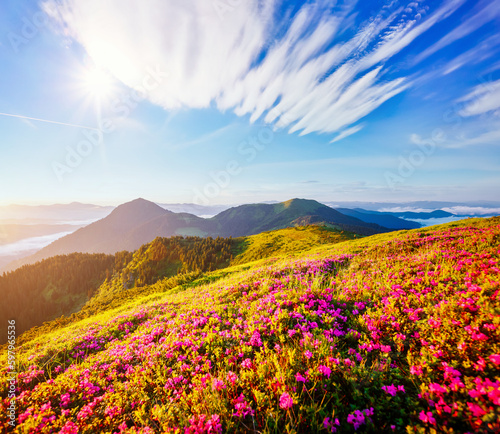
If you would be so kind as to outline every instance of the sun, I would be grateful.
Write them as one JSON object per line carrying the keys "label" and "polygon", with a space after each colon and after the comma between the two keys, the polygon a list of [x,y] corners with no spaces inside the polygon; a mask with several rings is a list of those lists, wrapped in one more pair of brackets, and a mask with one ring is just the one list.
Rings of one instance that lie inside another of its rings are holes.
{"label": "sun", "polygon": [[83,74],[82,81],[82,87],[87,94],[99,100],[106,100],[113,94],[115,83],[111,75],[102,69],[95,67],[87,69]]}

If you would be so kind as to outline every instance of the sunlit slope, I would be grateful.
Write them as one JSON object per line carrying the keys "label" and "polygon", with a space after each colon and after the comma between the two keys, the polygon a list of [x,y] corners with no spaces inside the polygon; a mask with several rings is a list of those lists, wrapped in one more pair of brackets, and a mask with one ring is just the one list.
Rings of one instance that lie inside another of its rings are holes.
{"label": "sunlit slope", "polygon": [[314,226],[301,226],[297,227],[265,232],[255,235],[243,238],[237,255],[232,262],[234,264],[241,264],[274,256],[283,256],[300,254],[313,248],[323,245],[329,245],[356,238],[360,238],[360,236],[350,232],[330,228],[325,226],[318,225]]}
{"label": "sunlit slope", "polygon": [[[350,432],[497,432],[500,428],[500,331],[499,278],[500,218],[470,220],[427,229],[381,235],[317,247],[297,258],[269,259],[212,272],[213,283],[196,282],[168,289],[163,280],[155,284],[152,293],[52,333],[36,337],[18,350],[18,432],[91,432]],[[2,380],[0,422],[6,428],[7,382]]]}
{"label": "sunlit slope", "polygon": [[[233,239],[215,238],[176,237],[166,238],[159,237],[134,252],[120,252],[110,257],[114,264],[107,276],[88,275],[85,280],[81,277],[82,293],[86,296],[90,293],[85,289],[88,284],[94,285],[90,296],[84,298],[77,309],[67,309],[59,313],[67,316],[46,324],[40,329],[34,329],[18,338],[23,341],[46,330],[66,325],[108,309],[123,305],[144,295],[166,290],[182,285],[196,285],[202,282],[211,281],[229,273],[234,273],[235,269],[227,268],[230,263],[236,264],[263,259],[271,256],[280,257],[299,254],[313,247],[342,241],[356,237],[354,234],[318,226],[309,226],[278,230],[252,236]],[[22,267],[24,274],[33,275],[33,287],[30,291],[36,290],[39,280],[34,275],[46,272],[51,275],[50,263],[54,260],[50,258],[37,264]],[[22,270],[15,270],[2,290],[20,292],[24,288],[16,277]],[[40,304],[37,298],[24,297],[21,305],[26,308],[13,317],[25,321],[25,310],[34,309]],[[52,320],[56,316],[44,316],[44,311],[38,311],[38,315],[30,316],[30,326],[39,326],[45,321]],[[72,255],[58,257],[61,270],[73,268]],[[62,294],[52,300],[54,307],[64,302],[66,296]],[[7,321],[9,304],[5,304],[5,322]],[[217,269],[224,269],[219,273],[209,273]],[[152,285],[158,281],[162,281],[160,285]],[[18,332],[26,330],[23,326]],[[45,286],[41,286],[39,290],[44,290]],[[0,284],[5,280],[0,277]],[[99,278],[101,283],[95,285]]]}

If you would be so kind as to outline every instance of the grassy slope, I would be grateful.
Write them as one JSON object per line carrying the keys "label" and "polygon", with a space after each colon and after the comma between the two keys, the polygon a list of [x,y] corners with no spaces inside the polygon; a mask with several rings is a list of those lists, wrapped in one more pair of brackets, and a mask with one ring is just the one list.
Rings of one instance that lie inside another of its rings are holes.
{"label": "grassy slope", "polygon": [[348,232],[340,231],[321,226],[301,226],[303,227],[289,228],[266,232],[248,237],[243,238],[239,253],[234,259],[233,264],[241,264],[258,260],[274,256],[296,255],[308,250],[319,245],[332,244],[356,238],[356,235]]}
{"label": "grassy slope", "polygon": [[[74,422],[81,432],[109,431],[126,426],[149,427],[156,432],[162,427],[199,426],[199,432],[220,426],[229,431],[308,432],[331,431],[338,417],[341,432],[365,431],[412,432],[428,428],[451,432],[499,429],[500,381],[497,368],[500,363],[498,259],[500,236],[500,218],[486,220],[476,219],[412,231],[377,235],[368,238],[315,247],[297,259],[269,258],[217,271],[179,286],[166,280],[149,287],[149,294],[123,294],[121,304],[66,328],[33,338],[18,351],[20,389],[25,391],[17,406],[25,427],[46,425],[47,433],[66,424],[69,433]],[[6,424],[5,409],[1,409],[0,424]],[[267,234],[258,239],[265,246]],[[4,385],[0,396],[7,396]]]}
{"label": "grassy slope", "polygon": [[[135,251],[131,260],[126,260],[117,274],[109,281],[104,282],[96,291],[95,295],[81,309],[70,316],[62,317],[30,330],[18,338],[21,343],[29,340],[34,337],[92,316],[99,312],[120,307],[136,299],[148,294],[166,291],[176,287],[183,289],[189,285],[194,286],[215,280],[238,271],[241,267],[230,267],[216,273],[204,273],[200,271],[194,271],[175,276],[181,264],[166,262],[167,269],[157,271],[157,278],[161,280],[160,285],[151,285],[140,287],[124,285],[128,280],[128,276],[134,274],[142,266],[151,264],[151,249],[160,238]],[[314,246],[339,242],[358,237],[354,234],[318,226],[290,228],[239,238],[233,240],[233,265],[262,260],[262,258],[297,255]],[[189,244],[190,240],[185,240],[182,244]]]}

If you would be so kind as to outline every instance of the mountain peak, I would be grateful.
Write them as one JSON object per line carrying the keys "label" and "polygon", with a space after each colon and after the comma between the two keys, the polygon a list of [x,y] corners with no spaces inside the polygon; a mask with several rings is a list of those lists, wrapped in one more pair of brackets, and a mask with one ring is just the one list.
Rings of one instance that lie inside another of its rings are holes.
{"label": "mountain peak", "polygon": [[152,202],[141,198],[136,199],[118,206],[109,216],[112,219],[117,223],[123,222],[124,220],[128,222],[128,225],[137,222],[141,222],[155,218],[170,212],[164,209]]}
{"label": "mountain peak", "polygon": [[289,200],[285,201],[280,204],[283,208],[287,209],[288,208],[294,208],[308,210],[312,210],[322,206],[323,205],[314,200],[298,198],[294,198]]}

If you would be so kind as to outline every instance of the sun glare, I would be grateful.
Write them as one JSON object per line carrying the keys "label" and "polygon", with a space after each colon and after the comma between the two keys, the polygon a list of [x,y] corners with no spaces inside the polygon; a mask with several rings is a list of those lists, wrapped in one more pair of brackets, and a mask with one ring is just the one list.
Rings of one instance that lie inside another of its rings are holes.
{"label": "sun glare", "polygon": [[101,69],[97,68],[93,68],[88,70],[84,74],[83,81],[83,85],[86,92],[96,98],[101,99],[105,99],[111,95],[113,91],[114,82],[111,76],[106,72]]}

